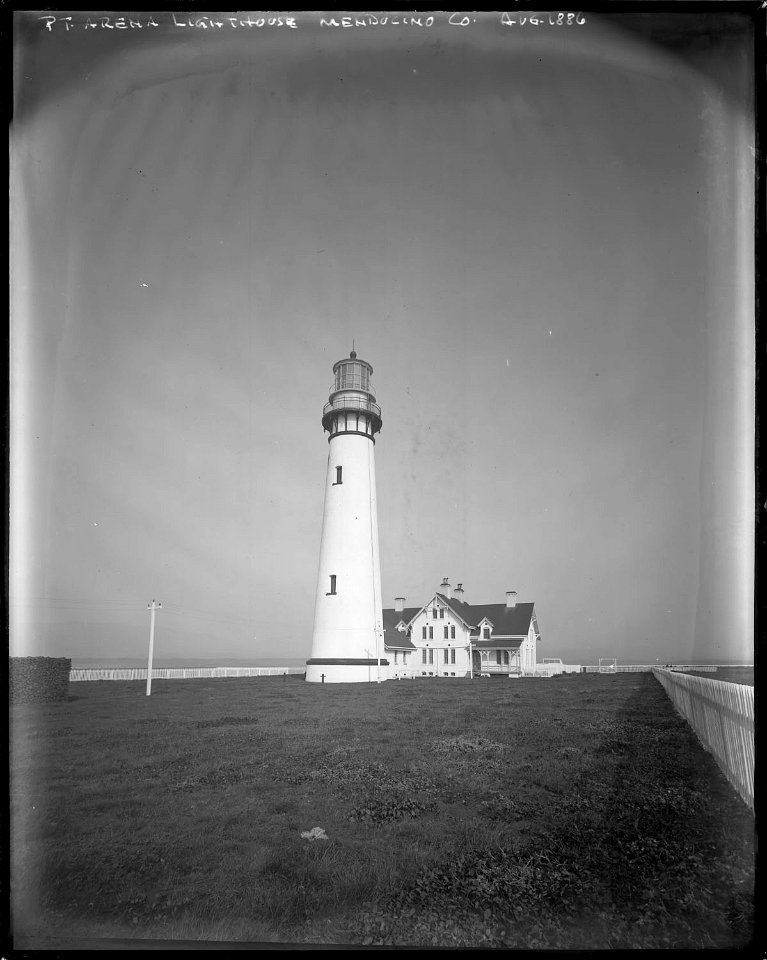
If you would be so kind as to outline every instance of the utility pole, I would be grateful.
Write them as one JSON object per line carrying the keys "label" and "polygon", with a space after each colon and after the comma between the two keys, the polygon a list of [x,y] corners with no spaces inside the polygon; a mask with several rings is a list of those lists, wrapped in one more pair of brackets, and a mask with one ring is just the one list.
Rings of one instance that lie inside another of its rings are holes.
{"label": "utility pole", "polygon": [[150,611],[150,634],[149,645],[148,662],[147,679],[146,696],[151,696],[151,691],[152,670],[153,658],[155,619],[156,610],[162,609],[162,603],[158,603],[153,599],[151,603],[146,605]]}

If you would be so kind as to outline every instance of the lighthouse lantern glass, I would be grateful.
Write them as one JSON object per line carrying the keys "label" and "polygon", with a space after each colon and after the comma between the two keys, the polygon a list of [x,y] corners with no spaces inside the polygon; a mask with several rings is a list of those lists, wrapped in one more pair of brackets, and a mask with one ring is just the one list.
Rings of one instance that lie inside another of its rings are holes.
{"label": "lighthouse lantern glass", "polygon": [[357,361],[349,360],[341,363],[336,370],[336,378],[335,389],[339,390],[348,389],[357,389],[366,391],[370,391],[369,376],[369,369],[366,365]]}

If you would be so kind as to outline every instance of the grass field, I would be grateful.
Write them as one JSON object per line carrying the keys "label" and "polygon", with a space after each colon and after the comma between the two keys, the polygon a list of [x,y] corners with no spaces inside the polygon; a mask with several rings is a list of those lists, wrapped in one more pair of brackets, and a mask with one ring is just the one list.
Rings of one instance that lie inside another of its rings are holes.
{"label": "grass field", "polygon": [[[15,706],[11,710],[13,919],[15,947],[68,947],[94,938],[517,947],[527,948],[738,947],[750,942],[753,919],[754,820],[650,674],[578,675],[550,679],[392,681],[379,685],[311,686],[298,677],[155,682],[149,699],[141,683],[96,682],[71,684],[68,703]],[[301,832],[322,827],[328,840],[303,840]]]}

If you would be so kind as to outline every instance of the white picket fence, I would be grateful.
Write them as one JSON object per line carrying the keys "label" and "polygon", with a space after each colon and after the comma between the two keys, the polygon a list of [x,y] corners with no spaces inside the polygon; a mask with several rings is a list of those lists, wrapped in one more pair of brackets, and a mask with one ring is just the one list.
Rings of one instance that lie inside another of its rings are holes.
{"label": "white picket fence", "polygon": [[[583,670],[588,673],[619,673],[650,672],[657,668],[658,664],[621,664],[609,669],[601,668],[597,665],[589,665],[584,667]],[[716,665],[676,665],[671,669],[681,671],[716,672],[718,668]]]}
{"label": "white picket fence", "polygon": [[[303,674],[305,670],[299,667],[216,667],[214,668],[152,668],[152,679],[183,679],[272,676],[287,674]],[[112,669],[71,669],[69,681],[119,680],[147,680],[147,668],[114,668]]]}
{"label": "white picket fence", "polygon": [[550,677],[566,673],[581,673],[581,664],[545,663],[537,663],[534,668],[523,668],[522,675],[532,677]]}
{"label": "white picket fence", "polygon": [[662,668],[654,668],[653,672],[678,711],[688,722],[705,748],[712,753],[723,772],[750,808],[754,810],[754,780],[755,758],[754,731],[754,687],[745,685],[689,675]]}

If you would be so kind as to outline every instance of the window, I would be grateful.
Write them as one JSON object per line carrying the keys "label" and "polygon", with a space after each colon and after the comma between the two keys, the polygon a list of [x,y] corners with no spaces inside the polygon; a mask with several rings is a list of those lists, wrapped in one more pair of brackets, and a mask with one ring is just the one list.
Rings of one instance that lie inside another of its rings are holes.
{"label": "window", "polygon": [[426,640],[427,636],[427,629],[425,625],[423,628],[422,626],[422,639]]}
{"label": "window", "polygon": [[398,661],[398,654],[396,650],[394,652],[394,664],[396,665]]}
{"label": "window", "polygon": [[433,649],[429,649],[428,652],[428,662],[429,664],[433,664],[433,653],[434,653]]}
{"label": "window", "polygon": [[444,628],[444,639],[448,639],[448,632],[449,634],[448,628],[446,625]]}
{"label": "window", "polygon": [[336,479],[333,485],[341,485],[343,481],[342,480],[342,466],[336,466]]}
{"label": "window", "polygon": [[445,614],[445,610],[444,608],[440,608],[439,611],[439,617],[442,619],[444,619]]}
{"label": "window", "polygon": [[405,665],[407,664],[407,652],[403,652],[402,655],[402,664]]}
{"label": "window", "polygon": [[502,655],[500,650],[496,650],[496,656],[497,664],[501,666],[502,660]]}
{"label": "window", "polygon": [[335,595],[337,591],[336,590],[336,575],[330,575],[330,589],[327,595]]}
{"label": "window", "polygon": [[490,639],[490,628],[488,627],[484,627],[483,630],[483,638],[486,639]]}
{"label": "window", "polygon": [[422,651],[422,663],[425,664],[427,663],[427,650],[424,648]]}
{"label": "window", "polygon": [[433,639],[433,627],[430,626],[428,629],[428,637],[429,639]]}
{"label": "window", "polygon": [[432,616],[435,620],[437,617],[437,609],[438,608],[434,607],[432,609]]}
{"label": "window", "polygon": [[443,652],[444,656],[444,663],[448,665],[449,659],[449,651],[446,647]]}
{"label": "window", "polygon": [[455,630],[455,626],[451,626],[450,629],[450,639],[455,639],[456,635]]}
{"label": "window", "polygon": [[456,663],[456,654],[455,649],[451,649],[450,653],[451,657],[450,661],[452,665]]}
{"label": "window", "polygon": [[504,665],[509,665],[509,652],[504,650],[503,655],[503,661]]}

